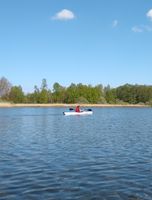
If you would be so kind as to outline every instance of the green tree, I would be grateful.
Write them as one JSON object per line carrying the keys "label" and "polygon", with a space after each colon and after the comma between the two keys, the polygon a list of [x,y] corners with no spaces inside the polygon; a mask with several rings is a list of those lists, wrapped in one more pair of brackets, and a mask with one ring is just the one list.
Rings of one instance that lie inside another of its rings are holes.
{"label": "green tree", "polygon": [[41,90],[45,90],[43,89],[47,90],[48,89],[47,80],[46,79],[42,79],[41,88]]}
{"label": "green tree", "polygon": [[110,85],[107,85],[104,89],[104,94],[106,102],[111,104],[115,104],[117,99],[116,93],[116,89],[115,88],[111,88]]}
{"label": "green tree", "polygon": [[54,104],[55,103],[64,103],[65,102],[66,88],[60,85],[59,83],[55,82],[53,85],[53,92],[52,96]]}
{"label": "green tree", "polygon": [[118,99],[128,103],[134,103],[132,104],[136,103],[136,93],[135,89],[132,85],[128,84],[124,84],[126,85],[121,86],[116,89],[116,94]]}
{"label": "green tree", "polygon": [[71,84],[66,90],[65,103],[76,103],[76,102],[79,97],[77,87],[77,85],[73,83],[71,83]]}
{"label": "green tree", "polygon": [[42,89],[44,90],[41,90],[39,98],[39,103],[48,103],[49,99],[48,91],[46,89]]}
{"label": "green tree", "polygon": [[22,87],[20,86],[13,86],[11,89],[9,96],[9,98],[12,102],[17,103],[23,103],[24,101],[24,92],[22,91]]}
{"label": "green tree", "polygon": [[49,99],[49,96],[47,87],[47,83],[46,79],[43,79],[42,82],[41,87],[41,91],[39,93],[39,103],[48,103]]}

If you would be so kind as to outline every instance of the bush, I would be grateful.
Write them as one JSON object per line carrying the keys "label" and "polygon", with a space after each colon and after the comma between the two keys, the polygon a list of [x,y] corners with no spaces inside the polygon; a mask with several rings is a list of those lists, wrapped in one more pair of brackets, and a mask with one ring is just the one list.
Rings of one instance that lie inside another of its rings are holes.
{"label": "bush", "polygon": [[89,103],[87,99],[82,96],[80,97],[78,97],[76,101],[76,103],[83,104],[88,104]]}

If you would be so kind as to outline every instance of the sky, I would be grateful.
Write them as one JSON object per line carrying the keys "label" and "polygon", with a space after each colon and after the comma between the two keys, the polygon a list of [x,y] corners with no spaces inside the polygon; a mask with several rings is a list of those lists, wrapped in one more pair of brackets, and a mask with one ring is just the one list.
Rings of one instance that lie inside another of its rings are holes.
{"label": "sky", "polygon": [[33,91],[34,85],[40,86],[43,78],[47,79],[48,87],[51,88],[54,83],[57,82],[64,86],[68,86],[72,83],[79,83],[95,85],[102,84],[105,86],[109,84],[113,87],[117,87],[126,83],[135,84],[141,84],[152,85],[152,0],[0,0],[0,77],[4,76],[14,85],[21,85],[25,92]]}

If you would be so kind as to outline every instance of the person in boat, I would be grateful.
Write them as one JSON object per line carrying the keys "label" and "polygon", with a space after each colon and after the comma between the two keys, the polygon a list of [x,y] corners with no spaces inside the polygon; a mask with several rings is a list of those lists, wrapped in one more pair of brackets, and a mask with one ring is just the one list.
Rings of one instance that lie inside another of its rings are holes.
{"label": "person in boat", "polygon": [[80,112],[80,106],[78,105],[77,107],[76,105],[75,112]]}

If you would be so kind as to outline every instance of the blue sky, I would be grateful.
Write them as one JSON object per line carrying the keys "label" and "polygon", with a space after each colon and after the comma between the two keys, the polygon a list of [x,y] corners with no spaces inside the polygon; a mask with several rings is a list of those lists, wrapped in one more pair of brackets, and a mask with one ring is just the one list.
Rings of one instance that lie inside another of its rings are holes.
{"label": "blue sky", "polygon": [[105,85],[109,84],[114,87],[127,83],[136,84],[152,84],[152,15],[152,0],[92,0],[4,0],[0,0],[0,77],[4,76],[14,85],[21,85],[26,92],[33,90],[34,85],[40,86],[42,78],[46,78],[50,88],[54,82],[59,82],[61,85],[68,86],[73,83],[93,84],[91,85],[101,84]]}

